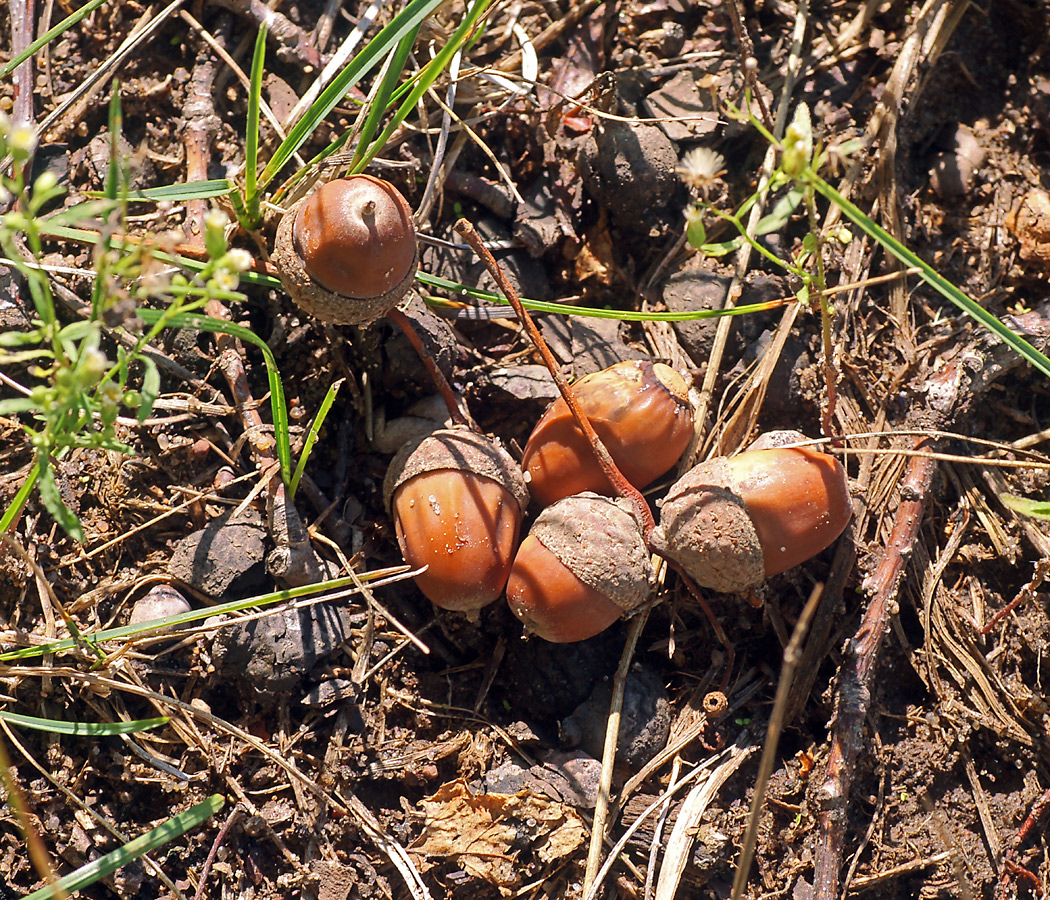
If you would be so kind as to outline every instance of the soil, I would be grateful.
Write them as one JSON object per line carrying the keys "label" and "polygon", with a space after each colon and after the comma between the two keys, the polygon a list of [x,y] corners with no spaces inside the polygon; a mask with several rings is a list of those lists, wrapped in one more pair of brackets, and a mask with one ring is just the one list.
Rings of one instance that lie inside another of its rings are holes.
{"label": "soil", "polygon": [[[1015,514],[1000,496],[1046,497],[1046,377],[1002,350],[970,318],[852,229],[851,239],[825,242],[838,379],[832,408],[822,363],[820,315],[797,303],[718,323],[643,323],[543,314],[538,323],[566,375],[577,378],[623,359],[657,358],[679,369],[708,413],[692,458],[738,451],[762,431],[789,426],[819,437],[825,415],[844,443],[857,516],[839,543],[746,597],[707,596],[734,652],[723,702],[718,692],[730,661],[708,617],[668,573],[631,656],[607,836],[614,843],[653,801],[669,800],[641,822],[601,882],[605,897],[687,897],[730,897],[788,640],[815,585],[826,586],[785,705],[744,897],[1043,897],[1050,879],[1045,813],[1050,785],[1050,711],[1041,677],[1050,634],[1050,596],[1041,585],[1050,538],[1044,521]],[[226,807],[194,830],[86,888],[85,897],[399,898],[582,897],[613,680],[632,625],[625,621],[578,645],[529,639],[501,599],[473,617],[434,608],[408,580],[361,593],[196,622],[178,633],[86,644],[3,664],[5,710],[50,719],[113,721],[171,715],[165,728],[121,738],[59,735],[2,722],[11,777],[55,872],[65,874],[217,793]],[[1050,12],[1041,0],[923,4],[770,0],[731,3],[623,0],[604,4],[500,4],[463,60],[451,136],[433,201],[421,215],[421,272],[488,290],[493,282],[471,255],[450,247],[459,214],[475,222],[525,296],[611,310],[694,310],[788,298],[800,286],[758,254],[711,259],[690,252],[681,238],[689,192],[675,168],[687,150],[705,145],[727,161],[709,197],[729,209],[754,190],[768,145],[728,113],[752,80],[754,112],[773,118],[805,102],[824,146],[863,137],[865,148],[823,172],[831,183],[987,310],[1045,347],[1050,231]],[[254,596],[303,582],[399,566],[402,559],[381,491],[390,456],[435,418],[434,381],[394,325],[326,327],[296,309],[284,291],[245,283],[228,313],[271,345],[287,394],[296,453],[330,384],[346,380],[311,454],[289,523],[274,523],[274,484],[259,472],[270,424],[265,365],[254,346],[232,346],[246,379],[231,388],[228,347],[206,332],[166,331],[155,346],[166,357],[160,401],[144,424],[123,418],[119,435],[133,453],[80,450],[55,463],[58,488],[85,528],[83,545],[64,536],[34,495],[0,552],[0,635],[4,651]],[[248,4],[231,0],[172,16],[115,69],[124,114],[120,138],[134,188],[241,175],[247,91],[203,39],[209,33],[247,70],[257,26]],[[422,284],[409,314],[478,425],[518,453],[555,390],[522,330],[503,309]],[[127,36],[146,6],[111,2],[54,41],[13,81],[0,82],[0,106],[41,123]],[[324,3],[283,4],[266,63],[265,97],[282,119],[366,9],[351,3],[323,29]],[[34,170],[55,172],[73,204],[101,188],[111,144],[106,80],[46,125]],[[418,210],[432,171],[447,83],[440,81],[369,171],[392,180]],[[91,247],[50,241],[45,252],[65,320],[90,296]],[[0,897],[17,897],[45,883],[10,808],[0,820]],[[127,231],[198,243],[202,208],[191,203],[133,205]],[[0,418],[0,510],[10,506],[34,453],[18,420]],[[24,280],[0,267],[0,332],[25,330],[33,312]],[[362,94],[354,90],[302,148],[306,160],[350,128]],[[521,75],[524,36],[538,54],[538,82],[515,96],[474,67]],[[409,66],[422,62],[460,20],[456,1],[425,25]],[[798,216],[761,240],[782,258],[799,249],[808,224]],[[712,773],[707,803],[670,783],[703,765]],[[31,366],[6,365],[0,398],[36,384]],[[250,236],[231,227],[231,241],[260,258],[274,229]],[[46,3],[31,32],[40,34],[69,11]],[[0,34],[22,24],[15,3],[0,12]],[[925,433],[940,459],[905,455]],[[843,226],[820,205],[826,238]],[[261,156],[278,141],[264,120]],[[292,565],[307,547],[307,576]],[[709,223],[711,241],[733,236]],[[656,504],[671,476],[648,492]],[[102,348],[115,358],[116,330]]]}

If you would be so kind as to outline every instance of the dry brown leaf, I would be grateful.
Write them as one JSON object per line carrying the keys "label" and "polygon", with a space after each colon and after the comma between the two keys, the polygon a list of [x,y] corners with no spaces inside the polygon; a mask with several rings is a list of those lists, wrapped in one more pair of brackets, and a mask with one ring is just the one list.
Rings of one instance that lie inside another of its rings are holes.
{"label": "dry brown leaf", "polygon": [[550,863],[572,853],[583,844],[586,835],[582,821],[575,811],[563,804],[523,791],[516,794],[474,793],[461,779],[444,785],[432,796],[420,802],[427,822],[412,852],[421,857],[420,866],[423,871],[437,864],[436,858],[454,857],[457,865],[469,874],[485,879],[505,892],[521,883],[530,854],[535,862]]}
{"label": "dry brown leaf", "polygon": [[606,287],[613,283],[616,272],[612,238],[607,226],[605,210],[602,211],[599,221],[585,233],[584,241],[574,261],[576,278],[580,282],[595,280]]}

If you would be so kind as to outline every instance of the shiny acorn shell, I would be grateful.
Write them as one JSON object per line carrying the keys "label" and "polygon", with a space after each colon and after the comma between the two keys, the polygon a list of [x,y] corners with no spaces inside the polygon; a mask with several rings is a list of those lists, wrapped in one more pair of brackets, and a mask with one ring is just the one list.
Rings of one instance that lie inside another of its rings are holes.
{"label": "shiny acorn shell", "polygon": [[551,642],[573,642],[595,636],[618,619],[633,612],[649,597],[656,579],[639,526],[627,502],[587,493],[560,500],[540,513],[516,555],[507,586],[508,605],[530,631]]}
{"label": "shiny acorn shell", "polygon": [[379,318],[399,303],[413,283],[418,261],[418,241],[410,207],[404,197],[389,182],[371,176],[357,175],[326,183],[287,210],[280,220],[272,258],[286,290],[300,307],[318,319],[333,324],[366,324]]}
{"label": "shiny acorn shell", "polygon": [[844,531],[853,513],[845,470],[835,457],[810,448],[781,447],[747,451],[733,457],[716,457],[691,469],[671,487],[660,508],[660,522],[650,538],[653,549],[680,564],[700,586],[727,593],[748,591],[769,576],[789,570],[830,546]]}
{"label": "shiny acorn shell", "polygon": [[436,606],[470,613],[497,599],[505,586],[517,546],[523,512],[528,503],[528,492],[515,461],[494,441],[464,428],[441,429],[406,446],[393,460],[384,483],[384,493],[406,564],[428,569],[414,577],[419,588]]}
{"label": "shiny acorn shell", "polygon": [[[646,361],[625,361],[577,380],[571,387],[584,412],[625,478],[640,489],[673,468],[693,437],[693,412],[688,400],[688,388],[683,378],[668,365]],[[614,496],[615,492],[599,465],[563,398],[559,398],[548,408],[535,427],[524,449],[522,463],[532,496],[544,507],[561,498],[588,491]]]}

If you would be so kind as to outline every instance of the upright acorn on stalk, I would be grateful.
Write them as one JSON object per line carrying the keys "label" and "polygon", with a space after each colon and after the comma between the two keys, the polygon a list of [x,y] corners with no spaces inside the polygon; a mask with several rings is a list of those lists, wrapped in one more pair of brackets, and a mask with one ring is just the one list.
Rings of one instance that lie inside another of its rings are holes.
{"label": "upright acorn on stalk", "polygon": [[279,223],[273,256],[284,287],[300,307],[317,318],[333,324],[366,324],[383,316],[399,302],[413,282],[418,259],[418,241],[410,206],[397,189],[387,181],[368,175],[355,175],[326,183],[286,211]]}
{"label": "upright acorn on stalk", "polygon": [[[571,388],[581,408],[627,481],[639,490],[671,469],[688,446],[693,434],[693,415],[684,379],[668,365],[646,361],[625,361],[577,380]],[[588,491],[611,495],[617,492],[597,461],[592,446],[580,430],[566,402],[560,397],[548,408],[535,427],[524,449],[522,464],[533,497],[544,506],[571,495]]]}
{"label": "upright acorn on stalk", "polygon": [[760,584],[765,578],[785,571],[809,559],[832,544],[845,529],[853,515],[845,469],[835,457],[808,447],[775,446],[768,449],[752,449],[732,457],[716,457],[694,467],[672,486],[662,504],[659,523],[651,537],[652,549],[680,565],[699,585],[722,592],[744,592]]}
{"label": "upright acorn on stalk", "polygon": [[499,597],[506,583],[518,541],[523,512],[530,498],[518,465],[496,441],[465,428],[440,429],[405,446],[392,460],[384,482],[384,499],[392,515],[399,544],[407,565],[428,569],[414,578],[422,593],[441,608],[468,612],[476,611]]}

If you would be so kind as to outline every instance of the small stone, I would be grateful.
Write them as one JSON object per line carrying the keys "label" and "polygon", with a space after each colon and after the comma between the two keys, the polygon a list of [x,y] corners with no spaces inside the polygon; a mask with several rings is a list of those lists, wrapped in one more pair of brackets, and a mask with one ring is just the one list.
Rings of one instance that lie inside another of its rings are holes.
{"label": "small stone", "polygon": [[[617,762],[639,769],[661,750],[666,743],[670,728],[670,703],[662,682],[653,671],[636,666],[628,675],[625,686],[617,751]],[[599,759],[603,753],[612,693],[611,681],[598,684],[589,698],[560,723],[559,732],[563,741],[570,746],[577,746]]]}
{"label": "small stone", "polygon": [[[169,585],[161,585],[153,586],[147,594],[134,603],[128,624],[137,625],[190,611],[193,607],[180,592]],[[156,633],[167,633],[177,629],[178,625],[167,625],[156,629]]]}
{"label": "small stone", "polygon": [[265,706],[271,703],[280,695],[295,690],[314,666],[337,649],[349,636],[352,623],[349,610],[334,604],[319,604],[299,609],[282,609],[262,617],[228,625],[217,632],[211,649],[215,667],[225,681],[233,682],[242,693]]}

